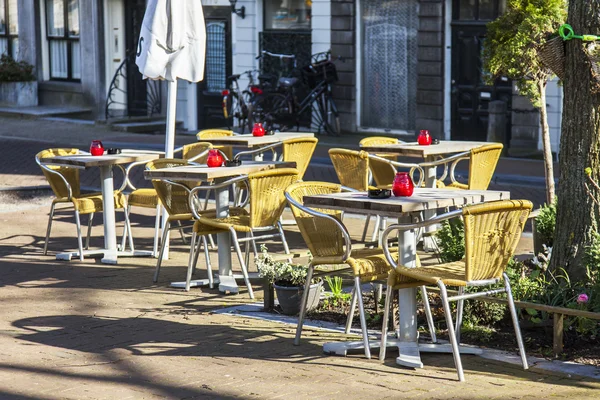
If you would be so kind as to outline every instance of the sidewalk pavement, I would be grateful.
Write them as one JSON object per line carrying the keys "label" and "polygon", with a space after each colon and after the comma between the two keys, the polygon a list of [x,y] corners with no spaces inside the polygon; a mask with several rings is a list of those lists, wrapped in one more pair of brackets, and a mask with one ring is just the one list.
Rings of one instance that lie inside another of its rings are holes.
{"label": "sidewalk pavement", "polygon": [[[53,227],[48,257],[41,254],[50,200],[48,196],[10,206],[0,200],[0,304],[0,399],[283,399],[400,399],[543,399],[548,398],[597,399],[600,383],[597,379],[545,371],[534,362],[527,372],[518,365],[465,355],[462,359],[467,382],[457,382],[451,354],[423,353],[424,369],[413,370],[395,365],[396,350],[390,349],[383,365],[375,358],[368,361],[361,352],[344,357],[324,355],[322,343],[356,338],[329,331],[305,329],[300,346],[293,346],[294,326],[239,315],[215,314],[214,310],[250,302],[243,286],[238,295],[220,295],[217,289],[195,288],[188,292],[168,287],[168,283],[184,279],[189,248],[173,235],[170,260],[164,262],[158,284],[151,284],[156,260],[148,258],[119,258],[119,265],[105,265],[93,259],[67,261],[55,261],[54,252],[75,247],[75,228],[71,214],[58,218]],[[137,248],[147,249],[151,246],[153,219],[150,210],[138,210],[133,213],[133,228]],[[295,227],[285,227],[291,250],[305,247]],[[360,235],[363,221],[347,216],[345,221],[354,239]],[[95,224],[92,234],[91,248],[102,243],[102,227]],[[198,265],[198,278],[206,277],[202,257]],[[269,251],[281,252],[281,245],[269,244]],[[255,284],[256,301],[261,301],[262,291]],[[216,266],[216,250],[211,250],[211,256]],[[240,271],[234,257],[234,270]]]}
{"label": "sidewalk pavement", "polygon": [[[164,149],[164,135],[134,134],[111,130],[108,125],[96,125],[68,122],[61,118],[39,119],[25,119],[0,117],[0,134],[3,156],[0,160],[0,187],[16,187],[45,185],[46,183],[38,167],[33,160],[36,152],[49,147],[77,147],[86,150],[93,139],[100,139],[106,147],[153,149],[159,150]],[[509,190],[513,198],[530,199],[537,208],[545,202],[544,161],[515,158],[503,158],[499,161],[490,189],[497,190]],[[326,151],[333,147],[359,149],[358,143],[363,136],[357,134],[338,137],[319,136],[319,144],[304,179],[337,182],[337,178]],[[83,171],[82,176],[82,185],[96,188],[100,187],[99,178],[93,171]],[[179,132],[176,136],[176,146],[194,142],[196,136]],[[144,184],[142,175],[138,173],[136,178],[138,183]],[[558,165],[555,165],[555,176],[559,176]],[[459,174],[468,174],[458,168]]]}

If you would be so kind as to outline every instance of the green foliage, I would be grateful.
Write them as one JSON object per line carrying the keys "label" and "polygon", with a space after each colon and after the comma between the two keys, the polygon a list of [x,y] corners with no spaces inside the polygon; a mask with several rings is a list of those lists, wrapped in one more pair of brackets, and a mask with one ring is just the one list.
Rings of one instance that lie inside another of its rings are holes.
{"label": "green foliage", "polygon": [[554,203],[550,205],[546,204],[541,207],[539,215],[535,218],[536,225],[536,229],[537,233],[541,236],[542,243],[549,247],[553,246],[554,235],[556,220],[556,215],[557,199],[556,197]]}
{"label": "green foliage", "polygon": [[325,280],[329,287],[330,293],[326,294],[326,297],[323,304],[323,308],[329,309],[346,306],[349,302],[351,298],[351,294],[343,292],[342,283],[343,282],[342,278],[338,276],[334,277],[326,276]]}
{"label": "green foliage", "polygon": [[441,226],[441,228],[436,234],[436,239],[439,250],[441,261],[445,263],[461,260],[464,256],[465,251],[464,238],[464,225],[461,219],[455,217],[455,219],[444,221]]}
{"label": "green foliage", "polygon": [[5,54],[0,57],[0,82],[12,82],[35,81],[36,79],[33,73],[33,66],[23,61],[17,62],[11,57]]}
{"label": "green foliage", "polygon": [[275,261],[269,253],[267,248],[265,245],[261,245],[261,253],[256,257],[255,261],[259,274],[259,276],[267,280],[272,284],[274,283],[280,286],[288,286],[293,287],[305,285],[307,273],[307,267],[303,265],[293,264],[286,261]]}
{"label": "green foliage", "polygon": [[485,41],[483,51],[484,69],[490,73],[492,78],[503,76],[513,79],[516,83],[520,93],[528,97],[535,107],[540,107],[540,94],[537,85],[539,81],[545,83],[550,74],[541,64],[537,51],[538,47],[545,42],[549,35],[556,32],[561,24],[566,20],[567,8],[566,0],[508,0],[506,12],[501,17],[487,24],[487,37]]}
{"label": "green foliage", "polygon": [[584,261],[587,273],[588,278],[591,284],[595,284],[600,283],[600,234],[593,231],[591,243],[585,248]]}

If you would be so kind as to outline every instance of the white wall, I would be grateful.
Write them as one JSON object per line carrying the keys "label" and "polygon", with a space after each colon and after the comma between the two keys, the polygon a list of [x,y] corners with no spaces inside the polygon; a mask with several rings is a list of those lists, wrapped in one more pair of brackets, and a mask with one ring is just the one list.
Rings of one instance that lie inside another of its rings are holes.
{"label": "white wall", "polygon": [[[563,95],[563,91],[562,86],[558,84],[558,80],[556,77],[550,81],[547,86],[546,100],[548,116],[548,121],[550,132],[551,147],[552,151],[558,154],[560,145],[560,137],[562,113]],[[541,126],[538,144],[538,149],[542,151]]]}
{"label": "white wall", "polygon": [[331,48],[331,0],[313,0],[312,5],[311,19],[312,37],[312,53],[325,52]]}
{"label": "white wall", "polygon": [[[236,8],[246,7],[246,16],[243,20],[240,16],[232,15],[232,73],[238,74],[248,70],[258,69],[258,61],[256,57],[259,51],[258,36],[262,29],[263,24],[262,9],[263,0],[237,0]],[[240,87],[245,88],[248,84],[248,80],[246,76],[240,78]]]}

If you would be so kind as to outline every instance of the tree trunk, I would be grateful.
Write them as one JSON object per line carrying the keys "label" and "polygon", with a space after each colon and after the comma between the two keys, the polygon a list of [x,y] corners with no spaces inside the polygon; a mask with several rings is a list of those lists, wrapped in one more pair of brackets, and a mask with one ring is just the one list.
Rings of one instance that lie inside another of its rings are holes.
{"label": "tree trunk", "polygon": [[538,88],[540,95],[540,121],[542,128],[542,138],[545,169],[546,188],[547,204],[552,204],[555,196],[555,190],[553,166],[553,158],[551,148],[550,135],[547,117],[546,94],[546,87],[547,79],[538,81]]}
{"label": "tree trunk", "polygon": [[[558,200],[556,228],[550,269],[565,268],[573,280],[584,279],[586,273],[583,258],[586,245],[590,244],[592,237],[591,232],[596,229],[600,210],[587,195],[585,187],[586,178],[584,170],[589,166],[592,170],[592,178],[599,182],[600,176],[600,95],[592,92],[592,78],[590,70],[590,63],[583,49],[584,45],[581,40],[575,39],[566,42],[566,49],[563,114],[560,149],[560,176],[557,194]],[[568,22],[577,34],[600,34],[600,0],[569,0]]]}

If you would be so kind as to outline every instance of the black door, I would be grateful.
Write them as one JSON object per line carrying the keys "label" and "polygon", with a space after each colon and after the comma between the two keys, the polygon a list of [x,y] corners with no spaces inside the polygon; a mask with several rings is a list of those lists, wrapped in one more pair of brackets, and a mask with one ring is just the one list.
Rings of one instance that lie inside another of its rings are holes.
{"label": "black door", "polygon": [[127,69],[126,73],[127,79],[127,108],[129,116],[146,116],[148,113],[148,92],[146,82],[142,79],[142,75],[139,71],[139,69],[135,63],[135,55],[136,51],[143,19],[146,7],[146,0],[129,0],[125,2],[125,36],[127,64]]}
{"label": "black door", "polygon": [[[507,104],[507,110],[511,109],[512,87],[511,81],[505,78],[497,79],[491,87],[484,82],[486,73],[483,69],[482,52],[486,30],[485,24],[494,19],[502,12],[501,7],[502,2],[495,0],[454,0],[452,29],[451,103],[452,111],[452,139],[459,140],[468,140],[485,141],[487,136],[489,102],[493,100],[504,100]],[[506,139],[510,141],[510,123],[508,123]],[[509,116],[506,121],[511,121]]]}
{"label": "black door", "polygon": [[226,78],[232,74],[230,45],[231,41],[231,8],[227,7],[205,6],[204,11],[207,37],[206,52],[206,60],[204,78],[197,86],[198,90],[198,129],[216,128],[226,126],[222,108],[222,92],[226,87]]}

